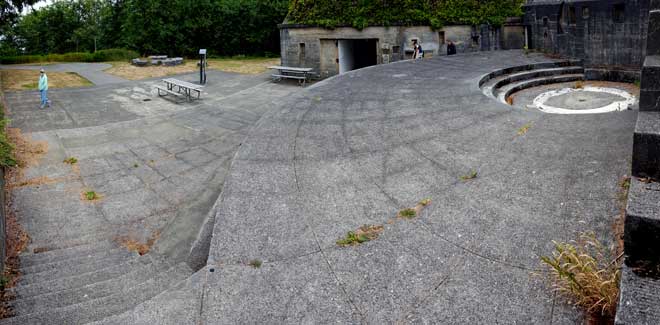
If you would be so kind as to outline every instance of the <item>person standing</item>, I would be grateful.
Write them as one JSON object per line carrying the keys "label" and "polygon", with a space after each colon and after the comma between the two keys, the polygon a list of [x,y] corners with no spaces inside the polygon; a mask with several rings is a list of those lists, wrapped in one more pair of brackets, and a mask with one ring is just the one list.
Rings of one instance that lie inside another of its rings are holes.
{"label": "person standing", "polygon": [[38,88],[41,96],[41,103],[40,108],[43,109],[46,105],[49,107],[51,106],[50,101],[49,101],[47,96],[48,88],[48,78],[43,68],[40,71],[40,76],[38,84]]}
{"label": "person standing", "polygon": [[413,49],[414,47],[413,59],[422,59],[424,54],[423,55],[423,50],[421,46],[421,45],[418,44],[417,40],[413,40]]}
{"label": "person standing", "polygon": [[450,40],[448,41],[447,50],[447,55],[454,55],[458,52],[456,52],[456,47],[454,43]]}

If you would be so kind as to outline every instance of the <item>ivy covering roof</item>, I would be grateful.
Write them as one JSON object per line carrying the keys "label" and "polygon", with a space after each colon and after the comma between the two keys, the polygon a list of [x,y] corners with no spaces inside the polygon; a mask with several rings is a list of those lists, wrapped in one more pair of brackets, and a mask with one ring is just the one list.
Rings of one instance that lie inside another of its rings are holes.
{"label": "ivy covering roof", "polygon": [[289,11],[286,23],[311,25],[332,28],[339,26],[351,26],[360,29],[370,26],[410,25],[426,25],[438,30],[446,25],[457,24],[467,24],[471,25],[488,24],[498,26],[503,24],[507,17],[522,16],[522,6],[526,0],[290,0]]}

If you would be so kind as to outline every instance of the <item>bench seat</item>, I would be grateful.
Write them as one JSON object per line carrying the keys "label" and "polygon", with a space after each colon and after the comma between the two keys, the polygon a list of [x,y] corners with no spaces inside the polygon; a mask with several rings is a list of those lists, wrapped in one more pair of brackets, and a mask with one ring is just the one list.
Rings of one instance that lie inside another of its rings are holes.
{"label": "bench seat", "polygon": [[161,86],[155,86],[156,89],[158,89],[158,95],[161,96],[161,91],[165,92],[166,94],[170,94],[179,97],[184,97],[185,95],[181,93],[173,91]]}
{"label": "bench seat", "polygon": [[308,78],[305,76],[290,75],[284,74],[272,74],[271,76],[275,78],[288,78],[293,79],[304,80]]}

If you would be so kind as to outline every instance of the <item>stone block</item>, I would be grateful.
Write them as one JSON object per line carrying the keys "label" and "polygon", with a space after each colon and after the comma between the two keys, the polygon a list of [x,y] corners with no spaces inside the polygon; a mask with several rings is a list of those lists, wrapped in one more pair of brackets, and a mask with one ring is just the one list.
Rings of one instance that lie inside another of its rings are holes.
{"label": "stone block", "polygon": [[645,61],[642,71],[640,99],[640,111],[660,111],[660,56],[648,56]]}
{"label": "stone block", "polygon": [[624,247],[627,258],[626,262],[632,265],[642,261],[648,261],[652,262],[660,260],[660,183],[654,182],[647,183],[633,176],[631,182],[626,213],[624,240]]}
{"label": "stone block", "polygon": [[660,8],[652,10],[649,15],[649,20],[647,42],[647,55],[660,55]]}
{"label": "stone block", "polygon": [[650,5],[650,10],[660,10],[660,0],[651,0]]}
{"label": "stone block", "polygon": [[635,129],[633,149],[632,170],[632,175],[638,177],[651,177],[658,178],[660,175],[660,113],[656,112],[640,112],[638,116],[637,124]]}
{"label": "stone block", "polygon": [[660,310],[658,307],[660,304],[660,297],[657,292],[660,292],[660,279],[644,277],[634,273],[631,267],[625,265],[622,267],[620,287],[620,298],[615,323],[617,325],[660,324]]}

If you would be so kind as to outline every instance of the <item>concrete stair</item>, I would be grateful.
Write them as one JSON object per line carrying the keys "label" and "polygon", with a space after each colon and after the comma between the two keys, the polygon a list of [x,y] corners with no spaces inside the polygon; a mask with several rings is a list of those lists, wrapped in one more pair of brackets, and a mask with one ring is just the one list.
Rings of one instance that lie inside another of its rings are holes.
{"label": "concrete stair", "polygon": [[508,97],[519,91],[538,86],[558,83],[578,81],[585,79],[584,70],[580,61],[570,60],[566,61],[549,62],[520,66],[499,70],[489,74],[482,78],[479,84],[484,94],[489,97],[496,99],[503,103],[507,103]]}
{"label": "concrete stair", "polygon": [[633,325],[650,325],[657,324],[660,319],[660,310],[658,307],[658,300],[657,296],[660,291],[660,279],[649,277],[641,276],[634,272],[632,267],[626,265],[622,266],[620,301],[615,322],[618,325],[622,325],[626,324]]}
{"label": "concrete stair", "polygon": [[152,298],[189,277],[194,272],[184,263],[172,265],[164,258],[152,253],[140,256],[125,249],[110,241],[100,241],[39,253],[24,253],[21,257],[21,276],[17,286],[9,290],[15,299],[5,304],[15,316],[0,320],[0,324],[81,324],[96,321],[123,313]]}
{"label": "concrete stair", "polygon": [[508,98],[515,93],[523,90],[539,86],[554,84],[558,83],[573,82],[584,80],[584,74],[562,74],[560,75],[555,75],[542,77],[528,80],[524,80],[509,84],[497,90],[494,94],[499,101],[506,103]]}

